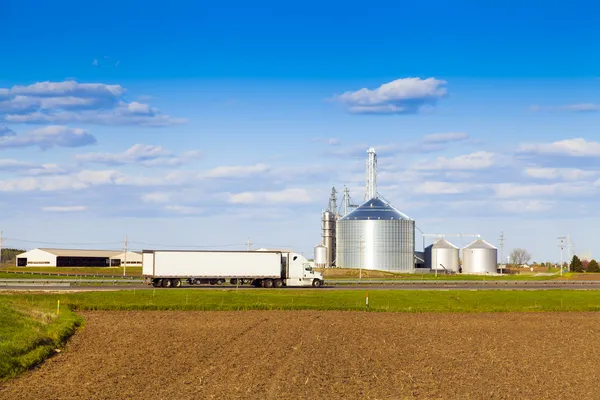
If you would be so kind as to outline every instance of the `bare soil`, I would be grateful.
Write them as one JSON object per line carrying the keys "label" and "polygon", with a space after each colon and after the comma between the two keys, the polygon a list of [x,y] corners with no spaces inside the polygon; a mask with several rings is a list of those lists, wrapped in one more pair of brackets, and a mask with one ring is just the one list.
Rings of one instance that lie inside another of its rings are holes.
{"label": "bare soil", "polygon": [[600,372],[600,313],[407,314],[392,313],[287,311],[214,312],[139,312],[85,312],[86,326],[74,336],[66,349],[36,369],[16,379],[0,384],[0,399],[579,399],[598,399]]}

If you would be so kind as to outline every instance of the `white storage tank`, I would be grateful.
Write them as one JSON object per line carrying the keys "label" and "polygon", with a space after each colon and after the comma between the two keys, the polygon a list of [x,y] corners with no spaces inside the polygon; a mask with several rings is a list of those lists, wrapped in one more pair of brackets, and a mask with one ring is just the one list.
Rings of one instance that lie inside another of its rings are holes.
{"label": "white storage tank", "polygon": [[322,244],[320,244],[314,247],[314,257],[315,267],[318,268],[325,268],[327,265],[327,247]]}
{"label": "white storage tank", "polygon": [[459,248],[445,239],[439,239],[425,249],[425,267],[442,272],[450,272],[452,273],[459,272],[460,262]]}
{"label": "white storage tank", "polygon": [[498,265],[498,249],[483,239],[478,239],[462,249],[463,257],[462,273],[469,274],[493,274],[497,273]]}

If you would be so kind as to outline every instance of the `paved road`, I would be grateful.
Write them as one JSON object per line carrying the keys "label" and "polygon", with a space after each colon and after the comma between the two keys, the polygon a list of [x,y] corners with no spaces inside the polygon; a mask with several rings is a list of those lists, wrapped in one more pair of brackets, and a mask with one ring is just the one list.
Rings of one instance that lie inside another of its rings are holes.
{"label": "paved road", "polygon": [[[600,281],[596,283],[580,283],[564,281],[518,282],[491,282],[453,283],[449,282],[436,284],[430,283],[380,284],[342,285],[334,286],[325,285],[322,289],[304,288],[293,288],[305,290],[355,290],[359,289],[378,290],[600,290]],[[0,286],[0,291],[69,291],[73,292],[80,291],[107,291],[130,290],[150,290],[155,288],[147,285],[103,285],[101,286]],[[232,286],[182,286],[186,288],[197,290],[230,290],[236,288]],[[249,286],[242,286],[239,290],[263,290]],[[179,290],[173,288],[169,289],[157,288],[157,290]],[[279,290],[290,290],[285,288]]]}

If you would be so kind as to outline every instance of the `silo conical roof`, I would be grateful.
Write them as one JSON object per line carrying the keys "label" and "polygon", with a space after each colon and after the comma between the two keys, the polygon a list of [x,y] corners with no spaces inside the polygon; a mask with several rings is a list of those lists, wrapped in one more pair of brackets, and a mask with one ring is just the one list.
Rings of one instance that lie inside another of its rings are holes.
{"label": "silo conical roof", "polygon": [[464,249],[489,249],[496,250],[497,248],[492,245],[484,240],[482,239],[478,239],[473,242],[465,247]]}
{"label": "silo conical roof", "polygon": [[364,203],[342,218],[340,219],[341,221],[348,220],[410,220],[405,216],[389,204],[378,198],[374,197]]}
{"label": "silo conical roof", "polygon": [[432,248],[451,249],[458,249],[458,247],[454,245],[445,239],[442,238],[437,240],[432,244]]}

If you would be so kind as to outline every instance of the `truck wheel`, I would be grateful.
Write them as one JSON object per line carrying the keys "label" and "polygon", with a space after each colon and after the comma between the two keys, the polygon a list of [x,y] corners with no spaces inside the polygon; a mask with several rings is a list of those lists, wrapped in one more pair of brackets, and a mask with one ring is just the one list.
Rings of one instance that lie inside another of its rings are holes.
{"label": "truck wheel", "polygon": [[218,285],[223,285],[225,283],[225,279],[218,279],[216,283]]}
{"label": "truck wheel", "polygon": [[238,284],[238,280],[236,279],[230,279],[230,284],[232,285],[236,285]]}
{"label": "truck wheel", "polygon": [[171,287],[172,285],[172,283],[170,279],[162,279],[162,287],[167,288]]}
{"label": "truck wheel", "polygon": [[265,279],[263,282],[263,286],[266,288],[272,288],[273,286],[273,280],[269,279]]}
{"label": "truck wheel", "polygon": [[275,288],[282,288],[283,286],[283,281],[281,279],[277,279],[273,281],[273,284]]}
{"label": "truck wheel", "polygon": [[202,282],[201,279],[197,278],[195,279],[193,280],[195,281],[193,281],[195,285],[199,285],[203,283]]}
{"label": "truck wheel", "polygon": [[161,281],[160,279],[154,279],[152,282],[152,286],[156,288],[156,287],[160,287],[162,282]]}
{"label": "truck wheel", "polygon": [[263,286],[262,281],[260,280],[254,280],[252,283],[252,285],[258,288],[262,286]]}
{"label": "truck wheel", "polygon": [[322,285],[322,281],[318,279],[315,279],[312,284],[312,286],[316,288],[320,288]]}
{"label": "truck wheel", "polygon": [[176,278],[177,279],[172,279],[171,282],[172,287],[178,288],[182,286],[182,283],[180,279]]}

